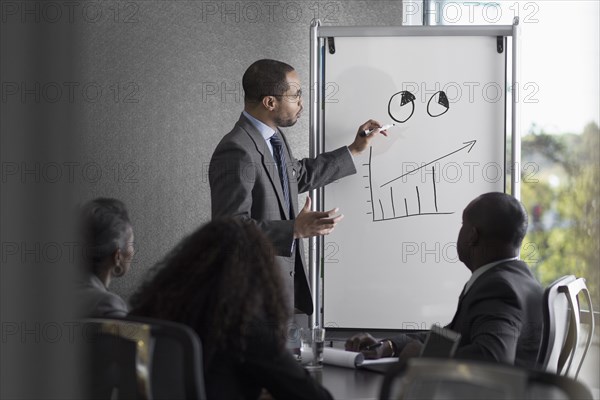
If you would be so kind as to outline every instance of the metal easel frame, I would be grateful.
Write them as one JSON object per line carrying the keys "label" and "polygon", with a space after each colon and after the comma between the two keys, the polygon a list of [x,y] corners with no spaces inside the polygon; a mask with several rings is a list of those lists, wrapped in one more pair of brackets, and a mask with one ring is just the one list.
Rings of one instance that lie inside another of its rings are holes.
{"label": "metal easel frame", "polygon": [[[519,18],[515,17],[512,25],[466,26],[339,26],[322,26],[318,19],[312,21],[310,28],[310,82],[311,86],[309,115],[310,131],[310,157],[315,157],[324,151],[324,93],[325,87],[324,74],[326,42],[328,37],[373,37],[408,36],[497,36],[499,45],[501,41],[506,44],[505,38],[511,38],[512,55],[511,98],[511,121],[510,125],[511,149],[511,194],[520,200],[520,171],[521,143],[519,128],[518,90],[519,74]],[[324,240],[322,236],[309,238],[309,279],[311,287],[314,311],[310,318],[310,326],[322,326],[323,314],[321,292],[321,278],[324,249]],[[313,211],[324,209],[324,189],[320,188],[311,191],[309,194],[313,200],[312,205]],[[507,127],[504,134],[508,137]]]}

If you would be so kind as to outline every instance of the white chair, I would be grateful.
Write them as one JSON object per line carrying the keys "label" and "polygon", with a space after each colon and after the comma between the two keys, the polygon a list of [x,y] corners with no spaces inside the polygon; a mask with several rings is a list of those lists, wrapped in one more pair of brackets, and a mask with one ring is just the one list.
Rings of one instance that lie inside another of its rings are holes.
{"label": "white chair", "polygon": [[[584,359],[591,344],[594,330],[594,324],[593,311],[591,299],[583,278],[578,279],[571,274],[560,278],[548,286],[544,293],[544,325],[541,345],[538,357],[538,367],[543,370],[561,375],[572,375],[577,378]],[[582,299],[587,302],[588,311],[582,312],[580,305]],[[572,368],[576,365],[577,367],[573,375]]]}

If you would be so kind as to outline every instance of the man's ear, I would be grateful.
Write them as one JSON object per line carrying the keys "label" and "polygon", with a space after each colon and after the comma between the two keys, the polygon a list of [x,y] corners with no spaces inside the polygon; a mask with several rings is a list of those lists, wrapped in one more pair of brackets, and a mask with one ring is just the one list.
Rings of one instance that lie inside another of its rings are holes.
{"label": "man's ear", "polygon": [[265,96],[264,98],[263,96],[262,102],[263,106],[269,111],[273,111],[274,110],[276,106],[275,97],[273,96]]}

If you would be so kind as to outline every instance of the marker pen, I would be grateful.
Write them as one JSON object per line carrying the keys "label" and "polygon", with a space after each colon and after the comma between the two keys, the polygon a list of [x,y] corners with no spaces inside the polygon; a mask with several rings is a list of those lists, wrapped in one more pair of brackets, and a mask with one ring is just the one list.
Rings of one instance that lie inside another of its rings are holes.
{"label": "marker pen", "polygon": [[384,125],[380,128],[376,128],[371,130],[366,130],[361,133],[362,136],[368,136],[376,130],[379,129],[380,131],[382,130],[386,130],[396,125],[397,124],[394,123],[390,124]]}
{"label": "marker pen", "polygon": [[364,350],[373,350],[383,345],[383,341],[382,341],[381,341],[376,342],[376,343],[365,347]]}

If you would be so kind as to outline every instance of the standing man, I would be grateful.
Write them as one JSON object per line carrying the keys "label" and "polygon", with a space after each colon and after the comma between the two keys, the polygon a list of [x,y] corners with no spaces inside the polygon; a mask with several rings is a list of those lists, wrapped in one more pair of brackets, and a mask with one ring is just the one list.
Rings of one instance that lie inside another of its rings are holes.
{"label": "standing man", "polygon": [[[543,289],[524,262],[518,259],[520,247],[527,230],[527,214],[522,204],[515,198],[504,193],[492,192],[476,197],[463,211],[462,224],[457,241],[457,250],[459,258],[472,273],[459,298],[456,312],[452,321],[445,327],[462,334],[455,356],[457,358],[492,361],[531,368],[535,367],[539,347],[541,342]],[[351,337],[346,343],[346,350],[362,351],[366,358],[374,358],[398,356],[402,359],[418,356],[426,335],[422,333],[403,334],[383,341],[381,346],[366,348],[377,342],[370,334],[362,333]]]}
{"label": "standing man", "polygon": [[285,283],[290,307],[310,315],[314,312],[304,259],[302,238],[329,234],[343,217],[334,209],[324,212],[311,212],[311,199],[307,198],[303,208],[299,211],[297,194],[320,187],[340,178],[356,173],[353,157],[365,150],[375,135],[363,136],[361,132],[382,127],[377,121],[370,120],[359,127],[353,143],[333,151],[321,154],[315,159],[295,160],[280,128],[293,126],[299,118],[303,108],[301,85],[296,71],[289,65],[278,61],[265,59],[254,62],[245,72],[242,81],[245,97],[244,111],[235,126],[219,143],[212,156],[209,172],[213,218],[232,216],[255,222],[272,241]]}

